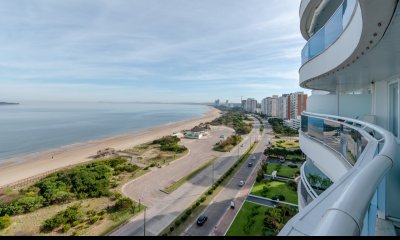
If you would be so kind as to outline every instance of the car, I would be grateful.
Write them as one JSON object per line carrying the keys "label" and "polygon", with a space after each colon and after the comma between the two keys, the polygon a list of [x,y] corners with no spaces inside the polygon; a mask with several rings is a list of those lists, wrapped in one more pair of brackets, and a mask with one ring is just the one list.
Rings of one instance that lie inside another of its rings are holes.
{"label": "car", "polygon": [[233,209],[235,208],[235,202],[233,201],[231,201],[230,208]]}
{"label": "car", "polygon": [[241,143],[240,147],[244,147],[243,143],[242,145]]}
{"label": "car", "polygon": [[197,225],[202,226],[203,226],[208,219],[209,218],[205,215],[201,215],[197,220]]}
{"label": "car", "polygon": [[256,156],[252,156],[252,160],[256,160]]}
{"label": "car", "polygon": [[243,187],[245,183],[242,179],[239,183],[239,187]]}
{"label": "car", "polygon": [[223,139],[226,137],[223,135],[221,135],[220,138]]}
{"label": "car", "polygon": [[252,167],[253,166],[253,162],[249,162],[248,165],[248,167]]}

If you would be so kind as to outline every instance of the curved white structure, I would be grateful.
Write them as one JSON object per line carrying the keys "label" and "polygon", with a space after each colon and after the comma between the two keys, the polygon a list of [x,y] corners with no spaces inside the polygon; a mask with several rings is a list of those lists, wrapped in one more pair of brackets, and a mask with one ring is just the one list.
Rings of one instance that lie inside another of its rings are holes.
{"label": "curved white structure", "polygon": [[[313,81],[323,78],[349,67],[362,57],[366,52],[374,48],[383,36],[392,18],[397,2],[396,0],[379,1],[367,0],[346,0],[337,10],[331,18],[322,29],[309,39],[302,53],[303,65],[300,70],[300,85],[303,87],[321,90],[326,90],[330,91],[331,89],[316,88],[311,85]],[[303,13],[302,22],[309,18]]]}
{"label": "curved white structure", "polygon": [[305,155],[312,159],[314,164],[327,176],[334,181],[338,180],[346,174],[351,168],[351,164],[344,159],[339,153],[331,148],[327,145],[310,136],[307,136],[304,132],[300,131],[300,146]]}
{"label": "curved white structure", "polygon": [[[373,198],[377,191],[379,185],[386,174],[394,165],[396,142],[392,134],[377,126],[360,121],[335,116],[315,114],[308,113],[307,116],[327,120],[352,129],[368,139],[368,143],[361,153],[359,158],[354,166],[330,188],[313,201],[287,224],[280,234],[281,236],[288,235],[359,235],[362,233],[365,220],[369,228],[371,223],[368,222],[368,212],[374,207]],[[379,210],[384,211],[384,206],[375,206],[375,211]]]}

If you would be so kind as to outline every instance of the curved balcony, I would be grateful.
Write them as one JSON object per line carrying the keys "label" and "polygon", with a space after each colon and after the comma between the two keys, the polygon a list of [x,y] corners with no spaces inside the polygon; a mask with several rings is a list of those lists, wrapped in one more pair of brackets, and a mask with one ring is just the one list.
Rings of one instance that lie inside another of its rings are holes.
{"label": "curved balcony", "polygon": [[[323,86],[312,84],[314,80],[325,80],[340,73],[344,70],[350,67],[365,55],[377,45],[385,34],[397,5],[397,0],[378,1],[360,0],[345,0],[322,28],[309,39],[302,51],[302,66],[300,69],[300,85],[305,88],[331,91],[330,86]],[[302,25],[300,30],[304,31]]]}
{"label": "curved balcony", "polygon": [[[303,123],[303,131],[310,133],[309,123],[311,119],[323,120],[329,123],[330,138],[325,140],[324,135],[318,135],[320,143],[329,146],[330,151],[337,151],[352,164],[352,168],[342,177],[307,206],[286,225],[279,235],[283,236],[288,235],[324,236],[339,235],[374,235],[376,216],[377,211],[385,213],[385,200],[386,196],[384,182],[385,176],[394,165],[394,157],[397,144],[393,135],[380,127],[357,120],[327,115],[306,113],[302,115],[308,119],[307,123]],[[337,139],[344,139],[338,146]],[[335,128],[331,128],[332,123],[336,123]],[[350,156],[349,150],[354,157]]]}
{"label": "curved balcony", "polygon": [[339,7],[324,26],[310,38],[305,46],[302,51],[302,63],[303,65],[323,52],[331,46],[342,34],[349,24],[352,17],[355,12],[357,4],[357,0],[345,0]]}

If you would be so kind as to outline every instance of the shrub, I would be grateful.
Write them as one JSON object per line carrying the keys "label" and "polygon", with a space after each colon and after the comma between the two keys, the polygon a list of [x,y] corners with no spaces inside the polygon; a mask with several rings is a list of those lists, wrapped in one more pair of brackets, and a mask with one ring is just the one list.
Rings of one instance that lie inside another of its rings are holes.
{"label": "shrub", "polygon": [[118,199],[114,206],[114,211],[118,211],[130,209],[133,205],[133,201],[131,199],[127,198],[120,198],[122,199]]}
{"label": "shrub", "polygon": [[207,193],[208,195],[212,195],[213,194],[213,190],[209,190]]}
{"label": "shrub", "polygon": [[169,230],[171,231],[169,232],[173,232],[174,231],[174,227],[172,225]]}
{"label": "shrub", "polygon": [[71,228],[71,225],[70,224],[66,224],[63,228],[62,231],[63,233],[67,233]]}
{"label": "shrub", "polygon": [[42,224],[41,228],[41,232],[49,232],[59,227],[63,224],[69,223],[72,224],[75,222],[83,219],[83,213],[78,209],[80,209],[80,205],[73,205],[65,210],[58,213],[53,217],[44,221]]}
{"label": "shrub", "polygon": [[0,217],[0,230],[2,230],[8,228],[11,224],[11,219],[9,215],[4,215],[6,216]]}
{"label": "shrub", "polygon": [[181,220],[176,220],[175,222],[175,226],[178,227],[181,225]]}
{"label": "shrub", "polygon": [[188,210],[184,213],[188,216],[190,216],[192,214],[192,210],[190,209]]}
{"label": "shrub", "polygon": [[122,194],[118,192],[116,192],[112,193],[112,197],[111,195],[112,200],[117,200],[122,198]]}
{"label": "shrub", "polygon": [[188,219],[188,215],[183,215],[181,218],[181,222],[183,223],[184,222]]}
{"label": "shrub", "polygon": [[129,164],[126,165],[124,170],[129,173],[131,173],[139,169],[139,167],[135,165]]}
{"label": "shrub", "polygon": [[205,195],[204,198],[203,196],[200,200],[201,203],[205,201],[206,199]]}
{"label": "shrub", "polygon": [[291,164],[289,165],[287,166],[294,169],[297,168],[297,165],[293,164]]}
{"label": "shrub", "polygon": [[99,216],[94,216],[92,217],[91,217],[89,222],[90,224],[94,224],[101,219],[100,218]]}
{"label": "shrub", "polygon": [[201,202],[197,201],[199,202],[196,202],[196,207],[200,206]]}
{"label": "shrub", "polygon": [[297,183],[296,182],[291,180],[292,181],[288,181],[287,183],[288,187],[294,191],[297,191]]}

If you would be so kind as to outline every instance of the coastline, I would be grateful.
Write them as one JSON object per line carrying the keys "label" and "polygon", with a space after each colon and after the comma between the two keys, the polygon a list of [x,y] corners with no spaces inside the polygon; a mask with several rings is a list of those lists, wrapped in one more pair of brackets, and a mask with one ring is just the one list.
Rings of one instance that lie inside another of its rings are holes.
{"label": "coastline", "polygon": [[0,187],[25,179],[43,174],[47,172],[94,160],[89,157],[95,155],[98,150],[106,148],[114,148],[118,150],[122,150],[136,146],[153,140],[185,129],[189,129],[201,123],[212,121],[220,115],[220,111],[210,106],[208,111],[198,118],[171,123],[141,130],[135,133],[114,136],[102,139],[87,141],[89,142],[74,144],[53,149],[12,158],[5,160],[0,164]]}

